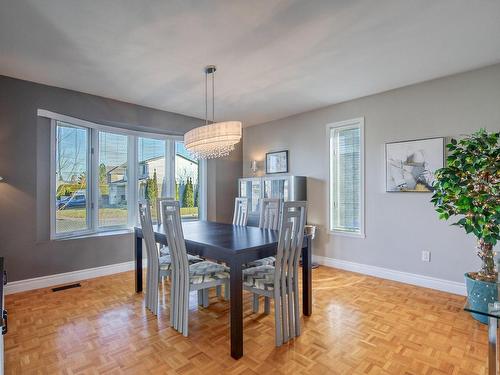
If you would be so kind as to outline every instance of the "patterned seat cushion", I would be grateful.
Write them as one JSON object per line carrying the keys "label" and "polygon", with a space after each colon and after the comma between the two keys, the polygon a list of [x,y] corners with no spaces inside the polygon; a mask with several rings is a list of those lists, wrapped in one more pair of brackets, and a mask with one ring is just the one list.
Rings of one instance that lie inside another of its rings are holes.
{"label": "patterned seat cushion", "polygon": [[243,285],[247,287],[255,288],[270,291],[274,290],[274,283],[275,267],[270,265],[264,265],[262,266],[254,267],[243,270]]}
{"label": "patterned seat cushion", "polygon": [[269,256],[271,257],[268,257],[256,260],[248,263],[244,265],[244,268],[258,267],[261,266],[274,266],[275,264],[276,258],[273,256]]}
{"label": "patterned seat cushion", "polygon": [[[163,255],[165,256],[160,256],[159,261],[161,270],[170,270],[171,268],[171,259],[170,255]],[[188,254],[188,262],[191,264],[199,263],[204,261],[201,258]]]}
{"label": "patterned seat cushion", "polygon": [[170,252],[168,246],[161,245],[160,248],[160,254],[161,256],[170,255]]}
{"label": "patterned seat cushion", "polygon": [[163,270],[170,270],[171,268],[171,259],[170,255],[164,255],[159,258],[160,269]]}
{"label": "patterned seat cushion", "polygon": [[210,261],[204,261],[196,263],[189,265],[190,281],[191,284],[198,284],[202,283],[215,281],[229,278],[229,268],[222,264],[215,263]]}

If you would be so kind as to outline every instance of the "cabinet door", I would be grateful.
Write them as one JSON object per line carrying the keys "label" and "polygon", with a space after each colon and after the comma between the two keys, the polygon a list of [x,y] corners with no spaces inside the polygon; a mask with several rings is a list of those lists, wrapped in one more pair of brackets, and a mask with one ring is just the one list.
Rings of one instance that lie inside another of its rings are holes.
{"label": "cabinet door", "polygon": [[241,197],[248,198],[249,209],[249,213],[259,213],[259,201],[261,197],[262,191],[261,179],[243,179],[245,180],[240,180],[239,185],[239,196]]}
{"label": "cabinet door", "polygon": [[264,181],[264,198],[278,198],[288,202],[289,198],[289,179],[268,179]]}
{"label": "cabinet door", "polygon": [[252,180],[251,183],[251,194],[249,202],[250,212],[251,213],[255,213],[259,212],[259,207],[261,195],[261,189],[262,189],[260,180]]}

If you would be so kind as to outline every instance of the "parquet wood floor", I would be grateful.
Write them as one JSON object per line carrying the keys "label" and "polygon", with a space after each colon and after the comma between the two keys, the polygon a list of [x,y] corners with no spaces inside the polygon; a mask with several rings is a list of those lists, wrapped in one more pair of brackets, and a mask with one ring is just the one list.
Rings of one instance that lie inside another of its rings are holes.
{"label": "parquet wood floor", "polygon": [[125,273],[84,281],[81,288],[65,290],[53,293],[49,288],[6,296],[6,305],[9,312],[9,333],[5,336],[6,356],[6,374],[217,374],[396,374],[400,375],[421,374],[430,375],[447,374],[484,375],[487,355],[487,330],[462,310],[464,301],[463,297],[324,267],[313,271],[314,301],[313,317],[303,319],[303,334],[297,340],[280,348],[274,348],[274,316],[251,314],[251,296],[246,293],[244,310],[245,356],[236,362],[229,355],[228,303],[211,296],[211,305],[208,309],[196,308],[196,293],[191,298],[189,339],[168,327],[169,318],[164,299],[158,319],[145,310],[142,294],[133,293],[133,272]]}

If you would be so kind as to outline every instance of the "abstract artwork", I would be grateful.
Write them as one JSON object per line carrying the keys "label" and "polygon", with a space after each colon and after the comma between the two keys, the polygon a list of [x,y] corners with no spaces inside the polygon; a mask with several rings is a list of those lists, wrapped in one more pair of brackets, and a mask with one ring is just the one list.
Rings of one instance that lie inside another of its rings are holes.
{"label": "abstract artwork", "polygon": [[386,192],[431,192],[434,179],[434,172],[438,169],[444,167],[444,138],[441,137],[437,138],[433,138],[398,142],[386,143]]}

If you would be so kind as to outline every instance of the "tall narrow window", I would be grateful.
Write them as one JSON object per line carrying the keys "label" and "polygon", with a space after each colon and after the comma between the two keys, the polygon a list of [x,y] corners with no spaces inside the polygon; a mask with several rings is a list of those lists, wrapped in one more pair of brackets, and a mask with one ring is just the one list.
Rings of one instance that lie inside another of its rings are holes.
{"label": "tall narrow window", "polygon": [[[138,187],[138,201],[148,200],[154,203],[158,197],[167,197],[168,177],[166,171],[166,140],[138,137],[138,146],[137,150],[138,160],[137,181]],[[157,214],[156,210],[151,211],[153,221],[157,220],[156,216]]]}
{"label": "tall narrow window", "polygon": [[358,236],[364,236],[364,166],[363,157],[364,149],[363,134],[364,120],[361,118],[328,125],[330,147],[330,231]]}
{"label": "tall narrow window", "polygon": [[87,178],[89,175],[89,133],[88,129],[57,121],[55,128],[55,198],[55,233],[59,234],[84,232],[89,229],[89,218],[88,189]]}
{"label": "tall narrow window", "polygon": [[199,216],[200,187],[199,182],[199,165],[198,160],[193,159],[184,147],[184,143],[176,141],[175,144],[175,198],[180,201],[181,209],[181,217],[185,220],[197,220]]}
{"label": "tall narrow window", "polygon": [[99,227],[113,227],[126,226],[128,222],[128,137],[124,135],[105,132],[99,132],[98,190],[99,191],[98,202],[98,215]]}

